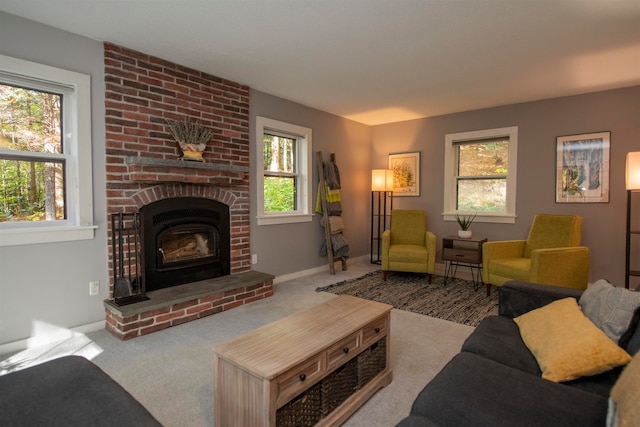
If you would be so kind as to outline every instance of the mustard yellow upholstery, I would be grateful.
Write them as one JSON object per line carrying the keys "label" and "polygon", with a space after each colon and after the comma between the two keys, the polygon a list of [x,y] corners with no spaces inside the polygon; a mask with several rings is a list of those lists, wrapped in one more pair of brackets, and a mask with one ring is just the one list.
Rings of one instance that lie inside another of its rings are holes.
{"label": "mustard yellow upholstery", "polygon": [[488,285],[500,286],[510,279],[582,289],[587,287],[589,263],[589,248],[580,245],[581,237],[582,217],[574,215],[560,215],[540,214],[535,216],[527,240],[517,240],[486,242],[483,246],[483,281]]}
{"label": "mustard yellow upholstery", "polygon": [[382,267],[384,281],[388,271],[425,273],[429,274],[429,283],[435,270],[436,236],[431,232],[426,230],[426,222],[424,210],[392,210],[391,215],[390,229],[383,231],[381,249]]}

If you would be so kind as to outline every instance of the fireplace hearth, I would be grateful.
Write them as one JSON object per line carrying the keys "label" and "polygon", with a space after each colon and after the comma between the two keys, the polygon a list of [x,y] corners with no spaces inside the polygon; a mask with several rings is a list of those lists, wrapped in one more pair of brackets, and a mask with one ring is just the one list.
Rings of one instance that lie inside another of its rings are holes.
{"label": "fireplace hearth", "polygon": [[146,292],[222,276],[230,275],[230,229],[229,206],[215,200],[193,197],[177,197],[156,201],[140,208],[143,277]]}

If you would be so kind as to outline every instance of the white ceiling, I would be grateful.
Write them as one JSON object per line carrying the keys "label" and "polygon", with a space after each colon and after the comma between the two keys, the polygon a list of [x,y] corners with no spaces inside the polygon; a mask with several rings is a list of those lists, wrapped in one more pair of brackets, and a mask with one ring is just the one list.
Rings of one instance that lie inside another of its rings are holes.
{"label": "white ceiling", "polygon": [[94,39],[106,41],[226,78],[274,95],[367,124],[372,125],[640,84],[640,0],[0,0],[0,10]]}

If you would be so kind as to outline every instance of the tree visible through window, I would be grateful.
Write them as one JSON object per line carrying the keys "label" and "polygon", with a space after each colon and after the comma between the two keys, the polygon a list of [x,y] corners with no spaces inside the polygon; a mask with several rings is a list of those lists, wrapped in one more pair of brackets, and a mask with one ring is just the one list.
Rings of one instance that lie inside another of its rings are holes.
{"label": "tree visible through window", "polygon": [[62,123],[62,95],[0,83],[0,222],[60,220],[66,218],[65,207],[65,158],[63,154]]}
{"label": "tree visible through window", "polygon": [[297,199],[296,190],[298,187],[297,183],[299,176],[296,172],[296,139],[282,136],[265,133],[263,143],[264,167],[264,212],[278,212],[295,211],[297,208]]}
{"label": "tree visible through window", "polygon": [[262,156],[258,155],[256,164],[257,225],[267,225],[308,222],[313,220],[311,192],[312,188],[311,174],[312,170],[312,129],[259,116],[256,116],[256,153],[262,152]]}
{"label": "tree visible through window", "polygon": [[509,156],[508,148],[509,142],[508,138],[495,140],[459,143],[455,145],[458,162],[458,172],[456,176],[457,188],[456,210],[463,211],[506,212],[506,197]]}

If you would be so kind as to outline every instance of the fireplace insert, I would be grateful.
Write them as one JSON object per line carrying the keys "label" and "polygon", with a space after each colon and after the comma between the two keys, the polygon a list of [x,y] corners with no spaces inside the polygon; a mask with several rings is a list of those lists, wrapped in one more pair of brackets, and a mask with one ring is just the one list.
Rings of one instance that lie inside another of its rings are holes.
{"label": "fireplace insert", "polygon": [[229,207],[221,202],[205,198],[177,197],[150,203],[140,209],[143,270],[143,276],[146,292],[150,291],[226,275],[230,274],[230,226]]}

